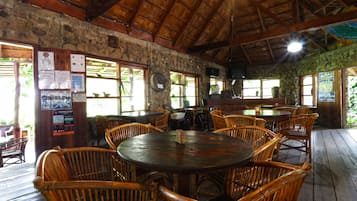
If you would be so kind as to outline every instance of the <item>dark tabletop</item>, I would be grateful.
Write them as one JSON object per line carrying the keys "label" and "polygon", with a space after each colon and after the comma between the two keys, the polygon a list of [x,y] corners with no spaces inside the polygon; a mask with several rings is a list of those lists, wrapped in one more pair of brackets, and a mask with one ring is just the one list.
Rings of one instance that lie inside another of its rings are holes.
{"label": "dark tabletop", "polygon": [[183,131],[186,136],[186,142],[183,144],[179,144],[175,142],[176,135],[176,131],[169,131],[165,133],[144,134],[127,139],[118,146],[117,151],[122,158],[139,166],[147,169],[171,172],[187,172],[191,173],[215,170],[222,169],[233,166],[238,166],[246,164],[253,157],[253,147],[245,143],[238,139],[227,136],[200,131],[192,131]]}

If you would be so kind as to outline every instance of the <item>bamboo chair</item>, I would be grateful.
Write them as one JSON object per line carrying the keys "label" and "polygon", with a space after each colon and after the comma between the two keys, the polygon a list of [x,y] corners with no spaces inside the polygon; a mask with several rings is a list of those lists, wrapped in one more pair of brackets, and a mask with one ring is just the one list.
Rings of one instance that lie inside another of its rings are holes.
{"label": "bamboo chair", "polygon": [[265,119],[261,118],[256,118],[255,121],[255,125],[263,128],[266,128],[266,125],[267,121]]}
{"label": "bamboo chair", "polygon": [[256,121],[256,118],[254,117],[243,115],[238,115],[234,114],[232,115],[225,115],[224,117],[227,127],[245,126],[252,125],[252,126],[255,125]]}
{"label": "bamboo chair", "polygon": [[166,110],[157,110],[157,112],[162,112],[162,114],[158,116],[155,116],[151,118],[149,118],[149,122],[156,127],[159,128],[164,131],[168,130],[169,122],[170,111]]}
{"label": "bamboo chair", "polygon": [[272,108],[275,110],[280,110],[289,111],[291,113],[291,117],[292,116],[296,115],[297,108],[292,106],[280,106]]}
{"label": "bamboo chair", "polygon": [[159,193],[162,197],[162,201],[198,201],[195,199],[184,196],[172,191],[164,186],[160,185],[159,188]]}
{"label": "bamboo chair", "polygon": [[308,114],[310,110],[311,109],[307,106],[301,106],[296,109],[296,114],[294,115],[297,115]]}
{"label": "bamboo chair", "polygon": [[238,138],[252,145],[254,149],[254,150],[261,146],[275,137],[276,135],[274,132],[268,129],[259,127],[257,126],[238,126],[240,127],[236,127],[224,128],[213,131],[213,133],[222,134],[228,135],[229,136]]}
{"label": "bamboo chair", "polygon": [[107,149],[90,147],[83,147],[79,148],[60,149],[60,148],[44,151],[40,156],[36,166],[36,176],[33,182],[35,187],[41,192],[48,201],[70,201],[74,200],[89,201],[100,201],[104,200],[117,201],[131,201],[144,200],[159,201],[158,197],[165,201],[194,201],[194,200],[178,194],[165,187],[161,187],[154,183],[150,184],[142,184],[125,180],[131,178],[118,177],[118,169],[116,169],[124,163],[118,163],[119,158],[115,151]]}
{"label": "bamboo chair", "polygon": [[133,123],[129,123],[121,125],[120,125],[109,130],[106,130],[105,134],[105,138],[110,148],[116,150],[118,145],[123,141],[131,137],[138,135],[156,132],[161,132],[162,134],[163,130],[154,126],[150,124],[144,124],[135,122]]}
{"label": "bamboo chair", "polygon": [[[272,160],[275,148],[281,139],[282,135],[276,134],[269,129],[263,128],[256,126],[243,126],[239,127],[235,127],[219,129],[212,132],[219,134],[224,134],[228,135],[232,137],[236,137],[253,145],[254,149],[253,157],[252,161],[257,161]],[[223,172],[219,172],[211,174],[203,174],[199,176],[198,183],[198,192],[200,191],[200,187],[204,181],[208,181],[212,183],[217,187],[220,192],[223,192],[222,186],[224,186],[223,178],[225,177]]]}
{"label": "bamboo chair", "polygon": [[[279,151],[287,149],[295,149],[304,152],[308,155],[309,161],[311,161],[311,134],[314,123],[320,115],[317,113],[312,113],[310,114],[298,115],[286,120],[278,122],[277,128],[277,132],[282,134],[284,136],[283,140],[279,143],[278,147]],[[287,141],[294,141],[299,143],[297,145],[293,145]]]}
{"label": "bamboo chair", "polygon": [[226,194],[233,200],[243,201],[260,200],[278,201],[282,200],[287,201],[297,201],[299,193],[304,180],[311,170],[311,165],[306,162],[302,166],[298,166],[284,163],[269,161],[255,161],[243,167],[229,169],[226,182]]}
{"label": "bamboo chair", "polygon": [[213,122],[213,129],[215,130],[219,129],[228,127],[226,125],[226,124],[225,120],[223,116],[223,112],[220,110],[214,110],[210,112],[210,115]]}

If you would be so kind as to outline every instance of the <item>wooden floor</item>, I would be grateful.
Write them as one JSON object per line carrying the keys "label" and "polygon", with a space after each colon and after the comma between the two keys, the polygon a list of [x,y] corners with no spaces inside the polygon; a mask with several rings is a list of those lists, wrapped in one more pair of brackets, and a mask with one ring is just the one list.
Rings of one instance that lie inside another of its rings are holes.
{"label": "wooden floor", "polygon": [[[352,201],[357,200],[357,129],[327,129],[315,128],[313,132],[313,155],[312,157],[313,171],[306,179],[299,197],[299,201]],[[33,187],[32,182],[34,175],[34,164],[28,163],[19,165],[11,165],[0,169],[0,200],[25,201],[40,201],[45,200]],[[305,154],[294,151],[281,151],[279,160],[289,163],[298,164],[302,164],[305,160]]]}

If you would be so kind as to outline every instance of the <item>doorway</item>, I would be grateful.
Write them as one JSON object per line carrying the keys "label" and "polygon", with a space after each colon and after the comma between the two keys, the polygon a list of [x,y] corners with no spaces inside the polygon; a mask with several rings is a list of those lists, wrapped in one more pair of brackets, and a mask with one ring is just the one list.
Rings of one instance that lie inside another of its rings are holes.
{"label": "doorway", "polygon": [[28,141],[25,152],[26,156],[26,162],[33,163],[35,160],[34,137],[34,127],[35,117],[34,113],[35,109],[35,94],[33,68],[33,48],[30,46],[11,43],[0,41],[0,83],[1,103],[0,122],[0,126],[4,128],[4,133],[0,137],[4,138],[9,138],[17,136],[28,136]]}
{"label": "doorway", "polygon": [[352,67],[347,69],[347,95],[347,125],[345,125],[349,128],[356,128],[357,126],[357,67]]}

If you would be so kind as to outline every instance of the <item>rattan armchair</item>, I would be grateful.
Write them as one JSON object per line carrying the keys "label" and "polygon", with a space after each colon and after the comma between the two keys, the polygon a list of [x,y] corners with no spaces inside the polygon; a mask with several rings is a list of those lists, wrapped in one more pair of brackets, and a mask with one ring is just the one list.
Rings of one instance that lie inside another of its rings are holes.
{"label": "rattan armchair", "polygon": [[223,114],[224,113],[220,110],[217,109],[212,111],[211,110],[210,114],[213,124],[213,129],[215,130],[223,128],[226,128],[227,127],[226,124]]}
{"label": "rattan armchair", "polygon": [[130,137],[138,135],[150,133],[155,132],[163,132],[163,130],[154,126],[150,124],[145,124],[139,123],[133,122],[135,123],[129,123],[121,125],[118,126],[106,131],[105,134],[105,138],[111,149],[112,149],[116,150],[118,145],[123,141]]}
{"label": "rattan armchair", "polygon": [[163,201],[198,201],[195,199],[184,196],[172,191],[164,186],[160,185],[162,186],[159,186],[159,195],[162,200]]}
{"label": "rattan armchair", "polygon": [[158,116],[154,116],[150,118],[149,117],[149,122],[156,127],[162,129],[164,131],[168,130],[169,124],[170,111],[163,109],[159,109],[161,110],[156,110],[157,112],[161,112],[162,114]]}
{"label": "rattan armchair", "polygon": [[[282,134],[284,136],[283,140],[279,143],[278,150],[290,149],[294,149],[305,152],[308,156],[311,162],[311,134],[314,123],[319,116],[318,112],[309,114],[297,115],[287,120],[280,121],[277,126],[277,132]],[[292,140],[300,144],[293,144],[287,142]]]}
{"label": "rattan armchair", "polygon": [[219,134],[223,134],[241,139],[246,142],[252,144],[254,148],[254,150],[261,146],[275,137],[276,135],[274,132],[268,129],[259,127],[260,126],[240,126],[236,127],[224,128],[213,131],[215,133]]}
{"label": "rattan armchair", "polygon": [[130,175],[122,171],[131,166],[119,160],[117,153],[114,150],[91,147],[82,147],[78,148],[60,149],[60,148],[44,151],[40,156],[36,166],[36,176],[34,180],[34,185],[44,196],[49,201],[70,201],[74,200],[89,201],[100,201],[104,200],[109,201],[159,201],[158,197],[165,201],[193,201],[195,200],[180,195],[172,191],[165,187],[158,187],[156,183],[142,184],[131,181]]}
{"label": "rattan armchair", "polygon": [[237,115],[233,114],[231,115],[225,115],[224,117],[227,127],[243,126],[254,125],[255,125],[255,117],[248,116],[244,115]]}
{"label": "rattan armchair", "polygon": [[300,166],[270,161],[255,161],[257,162],[252,162],[248,165],[244,167],[229,169],[226,182],[226,193],[232,200],[247,201],[269,200],[270,201],[297,201],[299,193],[304,180],[311,170],[311,165],[307,162]]}

